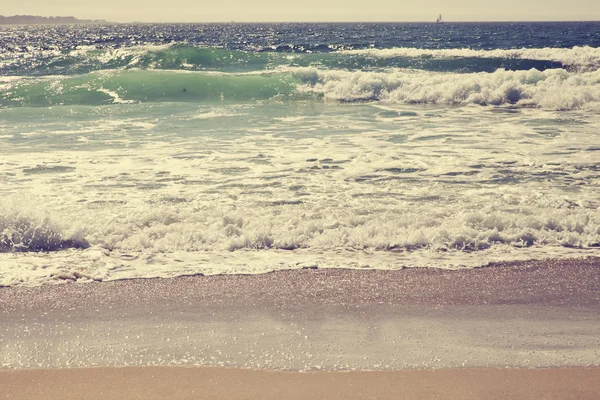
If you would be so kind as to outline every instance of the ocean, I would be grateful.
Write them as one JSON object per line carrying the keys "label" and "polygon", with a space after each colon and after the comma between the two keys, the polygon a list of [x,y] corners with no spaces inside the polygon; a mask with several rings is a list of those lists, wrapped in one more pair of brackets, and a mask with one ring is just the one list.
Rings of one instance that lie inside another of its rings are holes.
{"label": "ocean", "polygon": [[284,269],[317,268],[399,269],[404,267],[475,268],[495,262],[600,256],[600,22],[558,22],[554,23],[224,24],[145,24],[0,27],[0,286],[35,286],[66,281],[96,281],[203,274],[255,274]]}

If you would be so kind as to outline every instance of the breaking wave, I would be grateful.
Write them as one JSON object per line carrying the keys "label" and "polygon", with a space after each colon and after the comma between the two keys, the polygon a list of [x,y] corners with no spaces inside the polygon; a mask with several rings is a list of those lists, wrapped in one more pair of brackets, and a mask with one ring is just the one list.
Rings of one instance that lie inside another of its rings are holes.
{"label": "breaking wave", "polygon": [[313,98],[346,102],[383,101],[394,103],[505,105],[521,107],[535,107],[553,110],[598,109],[600,101],[600,70],[588,72],[571,72],[561,69],[516,71],[498,70],[492,73],[483,72],[458,74],[416,70],[396,69],[383,72],[328,70],[313,68],[289,68],[278,72],[235,73],[163,71],[149,70],[103,71],[74,76],[35,78],[8,78],[1,82],[0,106],[9,107],[27,106],[40,107],[55,105],[98,105],[116,103],[149,102],[209,102],[266,100],[274,98],[292,100]]}
{"label": "breaking wave", "polygon": [[[540,246],[554,246],[587,248],[600,247],[600,215],[595,204],[582,202],[574,209],[572,202],[544,203],[528,206],[508,207],[502,202],[491,202],[478,211],[460,210],[449,214],[446,210],[437,210],[427,203],[413,205],[410,213],[403,213],[393,207],[382,210],[374,216],[370,212],[370,203],[361,203],[341,209],[293,202],[256,203],[241,203],[234,207],[218,206],[197,208],[193,202],[157,204],[150,208],[131,209],[127,214],[115,216],[112,208],[90,215],[86,208],[50,214],[41,206],[6,206],[0,215],[0,252],[55,251],[67,248],[84,248],[95,246],[111,251],[115,250],[131,252],[226,251],[268,249],[291,250],[300,248],[325,250],[342,249],[402,250],[407,251],[422,248],[445,252],[454,250],[465,251],[483,250],[499,244],[517,247]],[[546,212],[535,212],[542,206]]]}
{"label": "breaking wave", "polygon": [[600,68],[600,49],[591,47],[555,48],[500,50],[450,49],[434,50],[407,48],[346,50],[300,53],[290,53],[274,51],[254,51],[192,46],[187,44],[149,45],[113,49],[109,48],[99,49],[92,46],[83,46],[74,50],[42,50],[32,53],[0,51],[0,73],[13,76],[32,75],[66,75],[83,74],[100,70],[125,69],[142,69],[241,72],[273,70],[283,67],[315,67],[327,69],[364,70],[377,70],[393,68],[407,68],[434,71],[457,72],[492,72],[498,69],[517,70],[566,68],[571,71],[592,71]]}
{"label": "breaking wave", "polygon": [[[478,59],[482,61],[488,59],[509,60],[534,61],[544,61],[557,63],[572,71],[593,71],[600,68],[600,48],[585,46],[576,46],[572,48],[534,48],[512,49],[478,50],[465,48],[459,49],[445,49],[435,50],[412,48],[370,49],[341,51],[341,53],[350,56],[360,55],[377,59],[386,59],[391,60],[400,58],[421,59]],[[538,68],[524,64],[524,69]]]}
{"label": "breaking wave", "polygon": [[111,251],[116,250],[126,252],[225,251],[269,249],[289,250],[298,249],[368,249],[384,251],[408,251],[423,248],[439,251],[471,251],[484,250],[496,245],[507,245],[516,247],[549,246],[591,248],[600,246],[600,220],[597,212],[585,209],[575,212],[571,209],[557,210],[547,215],[530,215],[526,209],[519,213],[491,209],[489,213],[479,212],[461,213],[450,219],[434,213],[402,216],[392,212],[371,218],[359,209],[345,215],[308,209],[294,205],[281,205],[272,213],[247,209],[236,212],[221,210],[208,210],[204,212],[166,207],[134,214],[118,221],[109,218],[91,223],[84,229],[40,215],[33,213],[11,213],[0,216],[0,252],[56,251],[68,248],[86,248],[92,245]]}
{"label": "breaking wave", "polygon": [[[494,260],[521,259],[594,255],[600,244],[600,220],[595,209],[555,209],[549,213],[534,214],[525,208],[520,212],[490,208],[477,212],[461,212],[449,218],[445,212],[417,212],[407,215],[392,210],[378,215],[370,216],[362,210],[324,210],[305,208],[301,205],[283,205],[270,212],[256,207],[244,207],[238,210],[204,209],[175,209],[169,206],[140,210],[120,216],[99,214],[86,219],[82,213],[76,214],[86,225],[85,230],[71,226],[72,218],[50,217],[31,214],[9,214],[0,216],[0,253],[18,253],[10,257],[3,256],[3,267],[0,271],[0,286],[43,284],[68,280],[106,280],[193,274],[214,274],[259,273],[282,269],[307,267],[370,268],[395,269],[410,266],[449,268],[481,266]],[[39,259],[39,252],[47,253]]]}
{"label": "breaking wave", "polygon": [[310,82],[304,89],[321,95],[327,99],[349,102],[375,100],[382,100],[395,103],[449,104],[512,105],[527,107],[537,107],[555,110],[569,110],[590,107],[597,107],[600,100],[600,71],[581,73],[575,73],[560,69],[540,71],[534,69],[527,71],[513,71],[499,70],[493,73],[455,74],[400,70],[388,73],[335,71],[323,71],[315,69],[306,69],[296,73],[305,82]]}
{"label": "breaking wave", "polygon": [[203,212],[186,210],[158,209],[129,217],[118,224],[96,226],[89,234],[90,240],[104,249],[126,251],[225,251],[271,249],[285,250],[302,249],[324,250],[343,249],[368,249],[384,251],[408,251],[425,248],[435,251],[474,251],[487,249],[495,245],[507,245],[515,247],[544,246],[575,247],[587,248],[600,246],[600,215],[594,210],[585,209],[575,212],[571,209],[554,210],[546,215],[531,215],[526,208],[520,212],[489,209],[489,213],[479,212],[465,212],[449,218],[435,212],[400,215],[392,210],[372,218],[365,214],[366,210],[347,210],[343,213],[332,210],[312,210],[301,205],[282,205],[274,211],[260,209],[253,211],[244,207],[241,211],[209,210]]}
{"label": "breaking wave", "polygon": [[89,247],[88,242],[84,239],[81,231],[75,231],[67,234],[60,225],[54,221],[48,216],[33,212],[26,213],[13,211],[10,211],[5,214],[0,214],[0,252],[27,252],[54,251],[63,250],[69,248],[76,248],[81,249]]}

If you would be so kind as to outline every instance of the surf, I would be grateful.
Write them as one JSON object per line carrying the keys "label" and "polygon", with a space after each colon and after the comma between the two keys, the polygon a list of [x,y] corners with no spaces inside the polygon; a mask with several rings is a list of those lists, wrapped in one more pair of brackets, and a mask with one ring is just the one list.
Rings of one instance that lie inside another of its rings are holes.
{"label": "surf", "polygon": [[[537,49],[516,49],[476,50],[467,48],[447,49],[396,48],[347,50],[343,49],[320,49],[308,52],[296,51],[287,52],[277,49],[255,50],[233,50],[215,47],[200,47],[179,43],[167,45],[149,45],[120,48],[98,48],[86,46],[70,50],[47,50],[34,54],[26,52],[0,51],[0,73],[6,76],[78,75],[101,70],[138,69],[161,70],[243,72],[277,70],[282,67],[316,67],[325,69],[376,70],[392,68],[404,68],[451,72],[492,72],[498,69],[516,70],[565,68],[575,71],[590,71],[600,68],[600,50],[585,46],[566,49],[541,48]],[[33,55],[35,62],[30,62]]]}
{"label": "surf", "polygon": [[277,71],[242,73],[168,71],[132,69],[128,70],[100,71],[74,76],[29,77],[12,78],[0,83],[4,90],[0,94],[0,107],[39,107],[81,105],[103,105],[125,103],[183,102],[204,104],[237,103],[272,100],[285,101],[324,101],[355,102],[375,101],[396,104],[433,104],[530,107],[554,110],[596,109],[600,107],[600,70],[589,72],[571,72],[561,69],[511,71],[500,69],[490,73],[453,73],[404,69],[391,69],[384,71],[359,71],[302,67],[292,67]]}

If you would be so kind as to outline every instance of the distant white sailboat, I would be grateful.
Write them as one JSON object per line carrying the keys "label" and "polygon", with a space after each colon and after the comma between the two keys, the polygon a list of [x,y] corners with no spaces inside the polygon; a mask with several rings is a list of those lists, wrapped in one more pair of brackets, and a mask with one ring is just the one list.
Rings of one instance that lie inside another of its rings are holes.
{"label": "distant white sailboat", "polygon": [[444,22],[442,18],[442,16],[440,13],[436,21],[436,24],[443,24]]}

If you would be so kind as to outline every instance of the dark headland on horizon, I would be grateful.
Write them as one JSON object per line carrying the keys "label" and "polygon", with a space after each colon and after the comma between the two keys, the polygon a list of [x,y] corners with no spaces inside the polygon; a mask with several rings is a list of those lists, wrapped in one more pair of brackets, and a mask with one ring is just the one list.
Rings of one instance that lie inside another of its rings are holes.
{"label": "dark headland on horizon", "polygon": [[109,21],[101,20],[81,19],[71,16],[54,16],[46,17],[42,16],[24,15],[6,16],[0,15],[0,25],[5,24],[75,24],[85,24],[106,23]]}

